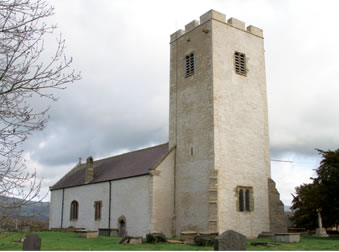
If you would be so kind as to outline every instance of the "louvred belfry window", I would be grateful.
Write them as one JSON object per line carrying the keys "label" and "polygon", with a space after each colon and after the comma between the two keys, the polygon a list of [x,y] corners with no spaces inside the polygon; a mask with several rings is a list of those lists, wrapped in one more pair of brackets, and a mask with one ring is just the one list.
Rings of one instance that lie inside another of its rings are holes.
{"label": "louvred belfry window", "polygon": [[193,75],[195,71],[195,64],[194,53],[190,53],[189,55],[186,55],[185,60],[185,77],[188,77]]}
{"label": "louvred belfry window", "polygon": [[246,57],[244,53],[236,52],[234,54],[234,62],[235,72],[238,74],[246,76],[247,72],[246,63]]}

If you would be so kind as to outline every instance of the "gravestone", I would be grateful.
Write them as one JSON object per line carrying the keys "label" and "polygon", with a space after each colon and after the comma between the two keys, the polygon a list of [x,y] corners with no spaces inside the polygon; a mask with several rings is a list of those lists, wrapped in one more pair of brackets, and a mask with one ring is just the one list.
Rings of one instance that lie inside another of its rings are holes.
{"label": "gravestone", "polygon": [[318,209],[317,211],[318,215],[318,228],[316,230],[316,234],[313,236],[322,237],[328,237],[328,235],[325,228],[323,228],[322,223],[321,212],[320,214],[321,210],[322,209]]}
{"label": "gravestone", "polygon": [[215,238],[214,243],[214,250],[225,251],[229,251],[246,250],[247,241],[246,236],[232,230],[228,230],[223,233]]}
{"label": "gravestone", "polygon": [[40,250],[41,246],[41,241],[40,237],[36,234],[30,233],[26,238],[23,243],[23,250],[26,251],[33,251]]}

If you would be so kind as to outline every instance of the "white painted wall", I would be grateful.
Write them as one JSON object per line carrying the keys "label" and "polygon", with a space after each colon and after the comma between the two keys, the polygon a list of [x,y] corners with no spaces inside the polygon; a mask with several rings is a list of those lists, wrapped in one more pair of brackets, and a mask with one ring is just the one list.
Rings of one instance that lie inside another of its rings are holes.
{"label": "white painted wall", "polygon": [[112,189],[111,224],[111,228],[118,228],[118,220],[120,216],[125,216],[126,220],[126,226],[127,234],[131,236],[141,236],[145,237],[147,233],[152,232],[151,217],[151,196],[150,192],[151,180],[151,176],[142,176],[126,179],[117,180],[112,182]]}
{"label": "white painted wall", "polygon": [[55,190],[51,191],[50,207],[49,222],[49,228],[61,228],[61,219],[62,199],[62,189],[58,189],[60,190]]}
{"label": "white painted wall", "polygon": [[[64,189],[64,210],[63,227],[66,228],[72,226],[78,228],[84,228],[88,230],[97,230],[100,228],[108,228],[108,210],[109,186],[108,182],[103,182],[105,183],[92,184]],[[78,220],[70,220],[70,208],[72,200],[76,200],[79,204]],[[102,201],[102,205],[101,220],[95,220],[95,210],[94,205],[95,201]]]}
{"label": "white painted wall", "polygon": [[[152,230],[151,219],[151,195],[150,191],[151,181],[151,176],[142,176],[138,177],[112,181],[111,194],[112,192],[111,211],[111,228],[118,228],[118,218],[125,215],[126,221],[126,227],[128,235],[137,236],[144,236]],[[102,182],[104,183],[91,184],[64,189],[64,205],[63,228],[72,226],[78,228],[84,228],[87,230],[97,230],[100,228],[108,228],[109,194],[109,182]],[[60,228],[61,218],[62,190],[52,190],[51,193],[50,228]],[[77,220],[70,220],[70,208],[72,200],[76,200],[79,204],[79,212]],[[95,209],[94,206],[95,201],[102,201],[102,205],[101,220],[94,220]]]}

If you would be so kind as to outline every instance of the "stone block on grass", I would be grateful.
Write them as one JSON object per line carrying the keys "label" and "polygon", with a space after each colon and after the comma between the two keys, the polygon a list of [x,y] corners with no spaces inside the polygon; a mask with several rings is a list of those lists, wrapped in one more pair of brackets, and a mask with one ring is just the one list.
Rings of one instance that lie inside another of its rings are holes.
{"label": "stone block on grass", "polygon": [[232,230],[228,230],[223,233],[215,238],[214,243],[214,250],[223,251],[231,251],[246,250],[247,242],[246,236]]}

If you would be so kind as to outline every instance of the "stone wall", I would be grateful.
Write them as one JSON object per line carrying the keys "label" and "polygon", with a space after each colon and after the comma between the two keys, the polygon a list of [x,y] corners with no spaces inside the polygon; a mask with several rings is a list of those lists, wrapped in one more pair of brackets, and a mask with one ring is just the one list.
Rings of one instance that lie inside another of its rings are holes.
{"label": "stone wall", "polygon": [[[231,229],[250,237],[255,237],[263,231],[269,231],[269,224],[267,180],[270,176],[270,164],[267,103],[264,47],[263,38],[246,30],[244,22],[233,18],[226,20],[225,16],[220,15],[218,20],[212,20],[213,61],[213,76],[215,157],[215,168],[218,172],[218,233]],[[251,211],[240,211],[236,209],[238,200],[237,187],[247,187],[253,190],[253,199]],[[246,76],[237,74],[234,69],[234,55],[236,51],[246,54],[246,65],[247,71]]]}
{"label": "stone wall", "polygon": [[[210,30],[211,23],[206,23],[202,25],[196,26],[198,21],[194,21],[185,26],[185,33],[178,37],[180,32],[176,33],[171,36],[171,59],[170,90],[170,107],[169,146],[176,146],[176,175],[175,179],[176,189],[176,233],[178,236],[180,232],[189,230],[196,231],[208,231],[208,222],[210,209],[208,201],[209,197],[209,177],[210,171],[214,170],[214,163],[213,142],[214,138],[213,123],[212,64],[211,37],[209,32],[205,33],[204,30]],[[185,77],[185,71],[186,67],[185,56],[194,52],[195,73],[189,77]]]}
{"label": "stone wall", "polygon": [[175,151],[174,147],[167,155],[164,160],[161,161],[159,165],[154,168],[151,172],[153,181],[152,196],[152,232],[160,232],[164,233],[168,237],[173,237],[175,234],[174,197],[174,181]]}
{"label": "stone wall", "polygon": [[[176,145],[177,150],[176,161],[176,195],[177,233],[184,230],[200,231],[223,231],[232,229],[253,238],[263,231],[269,231],[269,222],[267,180],[270,176],[270,164],[264,50],[262,30],[253,26],[245,27],[245,23],[234,18],[227,20],[224,14],[211,10],[200,17],[200,22],[195,20],[186,25],[184,30],[180,30],[171,35],[170,116],[170,146]],[[254,208],[248,212],[239,212],[236,207],[237,197],[235,190],[238,185],[253,188],[253,196]],[[234,56],[235,50],[246,54],[247,76],[237,75],[234,70]],[[185,77],[185,56],[194,52],[195,73],[189,77]]]}
{"label": "stone wall", "polygon": [[280,195],[276,188],[276,185],[274,181],[270,178],[268,180],[269,204],[270,222],[270,231],[274,233],[282,233],[287,232],[287,224],[285,218],[284,209],[284,205],[280,199]]}

